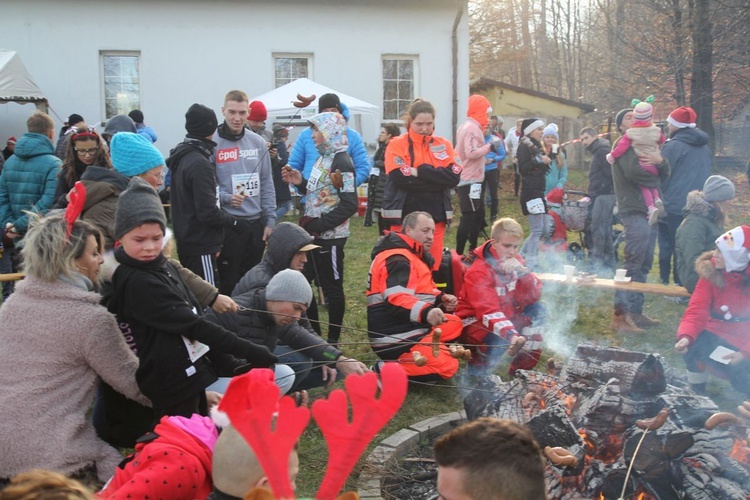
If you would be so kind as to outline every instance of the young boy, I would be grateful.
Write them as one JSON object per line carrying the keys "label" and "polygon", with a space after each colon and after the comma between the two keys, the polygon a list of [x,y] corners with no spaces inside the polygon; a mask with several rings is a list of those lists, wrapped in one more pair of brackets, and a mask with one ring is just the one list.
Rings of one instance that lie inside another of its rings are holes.
{"label": "young boy", "polygon": [[189,418],[194,412],[206,416],[208,412],[205,390],[217,377],[210,372],[204,355],[210,350],[210,357],[233,355],[250,363],[255,367],[268,367],[278,360],[267,348],[242,339],[205,319],[199,304],[174,267],[162,253],[162,242],[165,233],[166,219],[156,190],[136,176],[119,198],[115,220],[115,235],[119,244],[115,250],[115,257],[120,264],[112,278],[112,294],[108,303],[108,310],[114,314],[127,341],[140,360],[140,365],[136,373],[136,379],[141,390],[152,401],[157,422],[164,415],[181,415]]}

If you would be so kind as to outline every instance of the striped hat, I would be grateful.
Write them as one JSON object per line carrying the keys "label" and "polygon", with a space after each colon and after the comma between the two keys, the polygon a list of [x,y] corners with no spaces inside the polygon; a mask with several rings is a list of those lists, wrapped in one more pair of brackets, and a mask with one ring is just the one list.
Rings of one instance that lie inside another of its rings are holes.
{"label": "striped hat", "polygon": [[633,111],[633,116],[636,121],[648,121],[652,119],[653,115],[653,106],[647,102],[643,101],[636,104]]}

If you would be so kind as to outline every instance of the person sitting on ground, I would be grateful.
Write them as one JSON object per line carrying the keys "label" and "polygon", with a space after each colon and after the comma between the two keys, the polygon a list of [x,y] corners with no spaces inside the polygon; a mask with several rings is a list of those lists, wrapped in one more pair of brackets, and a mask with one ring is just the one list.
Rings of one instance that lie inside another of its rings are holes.
{"label": "person sitting on ground", "polygon": [[59,473],[38,469],[34,469],[19,474],[10,480],[9,485],[2,490],[0,497],[5,500],[95,500],[94,493],[76,480],[68,478]]}
{"label": "person sitting on ground", "polygon": [[699,278],[695,265],[697,260],[700,255],[715,248],[715,241],[725,230],[729,201],[735,197],[735,186],[730,180],[722,176],[715,175],[709,177],[704,184],[702,191],[693,191],[688,194],[687,201],[683,211],[684,219],[676,231],[675,242],[677,258],[677,270],[680,282],[691,294],[694,290]]}
{"label": "person sitting on ground", "polygon": [[[286,363],[295,370],[295,383],[291,390],[295,391],[330,385],[336,381],[338,373],[345,377],[353,373],[361,374],[367,371],[365,365],[354,359],[345,357],[340,350],[324,341],[312,326],[305,312],[296,325],[290,325],[280,339],[280,343],[275,346],[274,351],[282,363]],[[247,302],[256,291],[265,289],[272,278],[286,268],[301,272],[308,260],[308,252],[320,247],[314,244],[314,238],[298,225],[287,222],[278,224],[268,240],[266,252],[261,262],[250,270],[239,282],[233,292],[233,298],[238,302]],[[246,314],[238,314],[228,317],[225,327],[232,323],[231,329],[242,336],[243,326],[249,318]],[[246,337],[251,341],[268,345],[265,337]],[[313,307],[315,302],[314,295],[308,308]],[[234,329],[235,323],[239,330]],[[215,317],[209,313],[209,318]]]}
{"label": "person sitting on ground", "polygon": [[[647,155],[659,152],[660,145],[664,144],[666,138],[661,129],[653,123],[653,106],[649,103],[653,102],[653,95],[642,102],[633,100],[633,114],[634,122],[607,156],[607,160],[611,165],[619,158],[632,146],[638,156],[640,168],[656,177],[660,176],[657,166],[646,159]],[[640,190],[647,208],[649,226],[656,224],[660,216],[664,212],[664,208],[659,189],[641,183]]]}
{"label": "person sitting on ground", "polygon": [[695,392],[704,395],[709,371],[729,379],[733,388],[750,398],[750,297],[750,226],[738,226],[716,239],[716,251],[703,253],[694,265],[700,277],[678,328],[675,349],[678,353],[683,354],[689,383]]}
{"label": "person sitting on ground", "polygon": [[135,380],[138,360],[128,347],[114,317],[98,303],[101,298],[96,290],[102,258],[102,237],[98,230],[84,221],[68,222],[61,213],[42,218],[32,215],[22,251],[25,279],[18,283],[16,292],[0,307],[0,378],[4,387],[0,394],[0,478],[8,478],[31,468],[49,469],[93,483],[107,481],[122,458],[117,451],[98,438],[88,414],[99,382],[103,380],[125,396],[146,405],[151,403],[139,390]]}
{"label": "person sitting on ground", "polygon": [[540,300],[542,293],[542,283],[525,265],[524,259],[517,252],[523,238],[523,229],[518,222],[510,218],[501,218],[492,225],[491,238],[474,252],[474,261],[465,273],[462,291],[456,313],[465,323],[462,340],[473,353],[469,364],[470,370],[476,374],[491,373],[505,352],[509,351],[515,355],[508,371],[513,375],[517,369],[533,369],[540,359],[542,336],[541,330],[545,317],[545,312]]}
{"label": "person sitting on ground", "polygon": [[[412,380],[428,382],[451,378],[458,371],[459,363],[451,354],[446,343],[459,337],[462,325],[458,317],[449,313],[454,311],[458,302],[455,296],[441,292],[436,288],[432,275],[432,256],[430,252],[434,240],[435,223],[430,213],[417,211],[404,216],[401,233],[390,232],[374,247],[372,254],[373,259],[368,276],[367,307],[369,338],[371,346],[381,360],[399,362]],[[434,335],[437,329],[442,330],[439,339]]]}
{"label": "person sitting on ground", "polygon": [[141,361],[136,375],[140,389],[152,400],[156,420],[166,415],[190,417],[194,412],[206,416],[208,411],[205,388],[217,379],[211,372],[204,356],[210,349],[212,358],[217,354],[228,354],[247,361],[255,367],[266,367],[276,362],[277,358],[264,347],[242,339],[206,320],[199,302],[185,285],[178,272],[162,252],[162,242],[165,233],[166,219],[157,192],[140,177],[131,179],[128,189],[121,194],[118,201],[115,224],[115,234],[120,244],[115,250],[115,257],[119,264],[112,278],[112,292],[108,302],[108,310],[116,315],[122,332],[130,338],[132,348]]}
{"label": "person sitting on ground", "polygon": [[512,421],[484,417],[465,424],[440,437],[434,445],[435,458],[438,465],[437,487],[439,498],[449,500],[546,500],[545,465],[539,446],[530,430],[526,427]]}

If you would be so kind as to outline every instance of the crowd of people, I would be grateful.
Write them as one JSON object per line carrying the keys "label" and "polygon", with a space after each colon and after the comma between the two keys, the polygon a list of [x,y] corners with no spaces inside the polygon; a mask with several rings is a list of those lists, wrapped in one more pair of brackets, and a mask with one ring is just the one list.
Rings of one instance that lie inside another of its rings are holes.
{"label": "crowd of people", "polygon": [[[384,124],[371,162],[360,135],[348,126],[348,110],[335,93],[318,97],[318,110],[289,151],[285,126],[266,129],[267,109],[237,89],[224,95],[221,121],[210,107],[195,102],[185,111],[185,137],[165,158],[153,144],[158,140],[139,109],[109,119],[102,135],[73,113],[53,146],[55,121],[38,111],[27,120],[28,132],[12,144],[0,178],[0,223],[4,229],[1,273],[23,270],[24,280],[4,283],[0,322],[2,393],[0,397],[0,485],[31,469],[48,469],[99,487],[116,474],[101,496],[119,499],[130,483],[147,492],[149,449],[182,450],[186,462],[170,458],[164,475],[192,486],[181,498],[237,498],[265,477],[241,436],[225,428],[221,433],[209,415],[234,379],[250,370],[269,367],[280,394],[294,393],[303,401],[305,390],[398,364],[412,382],[432,383],[454,377],[465,359],[470,376],[493,374],[502,359],[509,359],[509,373],[534,369],[541,357],[546,319],[540,271],[553,234],[566,240],[559,213],[568,177],[568,159],[558,126],[535,117],[519,119],[507,135],[485,96],[472,95],[455,144],[435,134],[435,106],[418,98],[406,110],[403,134],[396,124]],[[621,137],[612,145],[591,126],[580,131],[580,142],[591,154],[586,235],[591,266],[603,274],[614,272],[613,217],[626,229],[622,266],[633,281],[645,283],[658,238],[661,281],[685,285],[692,294],[674,349],[684,354],[690,384],[703,393],[708,371],[724,376],[749,398],[750,348],[743,336],[750,317],[750,230],[746,225],[726,232],[727,204],[736,194],[731,180],[712,174],[706,134],[696,127],[694,110],[680,106],[668,116],[668,138],[653,124],[653,106],[647,101],[620,111],[614,120]],[[528,462],[529,492],[524,498],[541,498],[543,461],[528,431],[511,423],[480,421],[437,442],[438,489],[483,499],[516,483],[483,483],[471,479],[492,455],[487,446],[461,449],[473,440],[503,443]],[[347,355],[341,336],[347,303],[344,287],[346,245],[358,203],[356,187],[369,183],[365,226],[377,225],[380,237],[374,247],[366,288],[368,341],[378,361],[371,368]],[[643,312],[644,295],[619,289],[614,296],[613,331],[636,333],[660,323]],[[499,170],[513,168],[513,191],[528,222],[529,234],[498,205]],[[446,229],[452,221],[454,194],[461,214],[453,254],[444,251]],[[448,258],[460,276],[449,290],[437,284],[435,277]],[[292,190],[304,197],[298,224],[280,220],[292,207]],[[123,464],[116,448],[135,448],[135,455]],[[238,465],[256,474],[238,486]],[[322,304],[328,309],[328,322],[318,321]],[[195,470],[190,480],[180,478],[185,467]],[[168,200],[173,235],[164,210]]]}

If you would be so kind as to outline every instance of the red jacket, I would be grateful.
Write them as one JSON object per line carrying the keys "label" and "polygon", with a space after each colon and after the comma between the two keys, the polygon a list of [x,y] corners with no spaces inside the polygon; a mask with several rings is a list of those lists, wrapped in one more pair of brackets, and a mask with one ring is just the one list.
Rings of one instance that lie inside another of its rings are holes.
{"label": "red jacket", "polygon": [[739,349],[746,357],[750,357],[750,266],[740,272],[728,272],[716,269],[712,259],[713,252],[705,252],[696,262],[699,279],[678,329],[677,338],[687,337],[693,342],[705,330],[717,335]]}
{"label": "red jacket", "polygon": [[210,418],[194,415],[189,419],[182,417],[163,417],[153,431],[159,436],[151,441],[136,444],[134,453],[126,464],[117,468],[114,477],[98,495],[105,499],[147,499],[182,500],[204,499],[212,492],[212,461],[213,449],[218,436],[216,427]]}
{"label": "red jacket", "polygon": [[[536,302],[541,298],[542,283],[532,272],[520,277],[515,273],[508,275],[496,268],[496,256],[491,247],[491,240],[474,251],[476,259],[465,274],[461,295],[455,314],[464,319],[471,319],[482,322],[484,327],[503,338],[517,333],[511,321],[520,316],[525,307]],[[523,258],[518,254],[516,258],[524,264]]]}
{"label": "red jacket", "polygon": [[432,258],[429,253],[425,254],[421,245],[404,234],[391,232],[373,249],[373,259],[368,278],[367,305],[369,338],[374,351],[383,359],[396,359],[402,354],[409,351],[413,344],[405,342],[403,348],[397,345],[403,341],[413,341],[424,336],[431,326],[425,321],[429,311],[441,305],[443,293],[436,288],[432,276]]}

